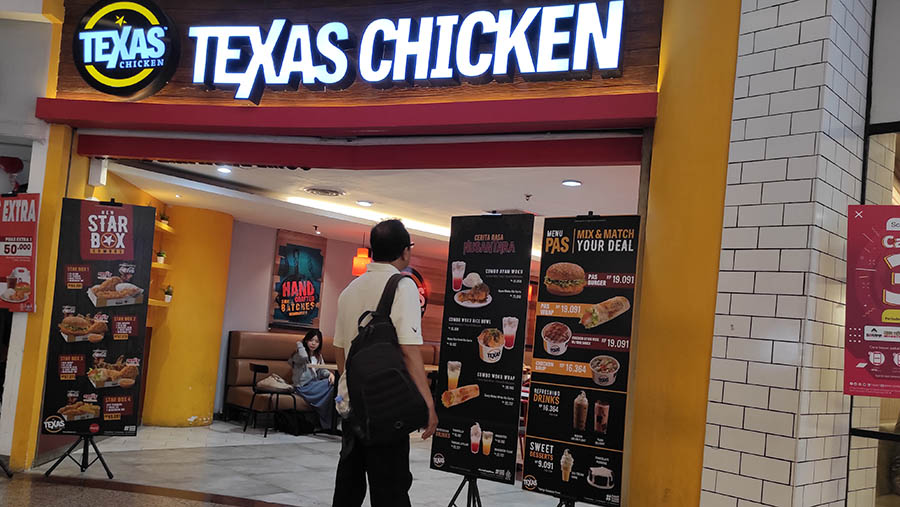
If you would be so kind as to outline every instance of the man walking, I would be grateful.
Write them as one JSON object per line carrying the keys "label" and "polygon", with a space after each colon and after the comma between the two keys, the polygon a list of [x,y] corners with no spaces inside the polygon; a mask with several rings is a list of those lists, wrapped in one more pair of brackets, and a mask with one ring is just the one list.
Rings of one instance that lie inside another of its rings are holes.
{"label": "man walking", "polygon": [[[412,480],[409,465],[410,442],[407,436],[387,445],[366,446],[348,429],[343,434],[342,447],[336,477],[333,507],[360,507],[365,499],[367,476],[372,507],[406,507],[411,505],[408,493]],[[358,319],[364,312],[375,310],[389,278],[409,266],[412,244],[407,230],[399,220],[386,220],[373,227],[370,234],[373,262],[367,266],[367,271],[348,285],[339,297],[334,341],[338,370],[343,375],[351,344],[358,331]],[[418,289],[410,278],[404,278],[397,288],[390,316],[396,332],[406,367],[427,405],[429,413],[428,425],[421,437],[427,440],[434,432],[438,421],[418,345],[423,343]]]}

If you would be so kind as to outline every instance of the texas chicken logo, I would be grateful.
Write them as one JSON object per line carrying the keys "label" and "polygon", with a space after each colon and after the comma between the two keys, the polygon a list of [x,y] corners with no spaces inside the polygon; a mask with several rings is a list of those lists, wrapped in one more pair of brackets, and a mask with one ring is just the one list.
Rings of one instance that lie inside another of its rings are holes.
{"label": "texas chicken logo", "polygon": [[163,87],[172,76],[177,66],[180,53],[180,40],[174,23],[155,5],[148,0],[126,1],[115,1],[105,0],[96,4],[83,16],[74,36],[74,58],[76,66],[84,80],[91,86],[101,92],[133,100],[144,98],[153,94]]}

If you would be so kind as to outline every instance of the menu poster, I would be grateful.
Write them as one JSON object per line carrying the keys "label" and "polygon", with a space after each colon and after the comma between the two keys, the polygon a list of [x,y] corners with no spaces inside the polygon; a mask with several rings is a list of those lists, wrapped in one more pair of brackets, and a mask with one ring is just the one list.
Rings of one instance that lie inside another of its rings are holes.
{"label": "menu poster", "polygon": [[542,238],[541,281],[538,292],[534,351],[528,407],[523,478],[523,487],[528,490],[602,506],[620,506],[625,419],[640,218],[636,216],[578,217],[546,219]]}
{"label": "menu poster", "polygon": [[277,254],[279,258],[274,288],[275,300],[273,315],[273,322],[281,322],[296,325],[313,325],[319,314],[324,256],[321,250],[295,244],[287,243],[278,247]]}
{"label": "menu poster", "polygon": [[524,214],[457,217],[452,218],[437,389],[441,397],[435,401],[439,422],[432,444],[431,468],[511,484],[515,482],[519,427],[521,386],[534,222],[534,216]]}
{"label": "menu poster", "polygon": [[37,228],[37,215],[39,208],[39,194],[19,194],[15,196],[0,198],[2,205],[2,216],[0,216],[0,307],[15,312],[34,312],[33,280],[35,275],[35,244]]}
{"label": "menu poster", "polygon": [[136,432],[141,376],[146,373],[143,361],[147,311],[146,293],[150,283],[155,215],[155,208],[109,204],[64,198],[61,221],[42,413],[42,434],[59,434],[133,436]]}
{"label": "menu poster", "polygon": [[844,394],[900,398],[900,206],[851,205],[848,212],[846,314],[845,333]]}

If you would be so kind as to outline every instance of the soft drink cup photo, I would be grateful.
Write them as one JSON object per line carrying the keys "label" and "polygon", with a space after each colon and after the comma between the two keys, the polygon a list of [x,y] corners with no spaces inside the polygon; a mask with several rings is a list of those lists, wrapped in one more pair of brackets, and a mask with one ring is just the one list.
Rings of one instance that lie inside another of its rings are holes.
{"label": "soft drink cup photo", "polygon": [[458,382],[461,369],[461,362],[457,361],[448,361],[447,366],[448,385],[447,389],[450,390],[456,389],[458,385]]}
{"label": "soft drink cup photo", "polygon": [[482,436],[482,432],[479,424],[475,423],[470,430],[470,440],[471,452],[478,455]]}
{"label": "soft drink cup photo", "polygon": [[504,317],[502,320],[503,331],[505,340],[505,349],[512,349],[515,345],[519,320],[517,317]]}
{"label": "soft drink cup photo", "polygon": [[490,455],[491,451],[492,442],[494,433],[490,431],[484,431],[482,435],[482,452],[485,456]]}
{"label": "soft drink cup photo", "polygon": [[451,266],[452,266],[452,286],[453,290],[457,292],[462,289],[462,283],[465,276],[466,263],[463,261],[454,261]]}

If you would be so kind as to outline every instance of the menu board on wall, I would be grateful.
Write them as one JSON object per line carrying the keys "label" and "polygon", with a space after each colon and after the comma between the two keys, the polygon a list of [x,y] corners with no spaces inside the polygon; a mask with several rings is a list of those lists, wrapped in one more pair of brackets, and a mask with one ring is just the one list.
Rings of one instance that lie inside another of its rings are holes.
{"label": "menu board on wall", "polygon": [[437,389],[441,395],[436,405],[439,422],[432,444],[430,468],[512,484],[515,480],[522,373],[534,220],[533,215],[488,215],[452,218]]}
{"label": "menu board on wall", "polygon": [[64,198],[62,212],[43,403],[42,433],[49,434],[107,435],[136,436],[141,378],[145,373],[143,361],[147,310],[147,290],[149,286],[155,215],[155,208],[109,204]]}
{"label": "menu board on wall", "polygon": [[844,376],[844,394],[900,398],[900,206],[869,206],[849,205],[848,218],[846,312]]}
{"label": "menu board on wall", "polygon": [[274,302],[272,314],[272,323],[295,327],[304,327],[316,325],[320,310],[323,273],[324,254],[322,249],[298,243],[307,243],[304,235],[290,231],[278,230],[278,237],[274,278]]}
{"label": "menu board on wall", "polygon": [[33,282],[35,275],[35,263],[37,227],[37,216],[39,209],[39,194],[20,194],[10,197],[0,198],[2,206],[0,217],[0,307],[15,312],[34,312]]}
{"label": "menu board on wall", "polygon": [[620,506],[625,420],[640,216],[589,217],[546,219],[542,238],[541,281],[538,293],[534,353],[528,407],[523,478],[524,489],[568,499],[605,506]]}

